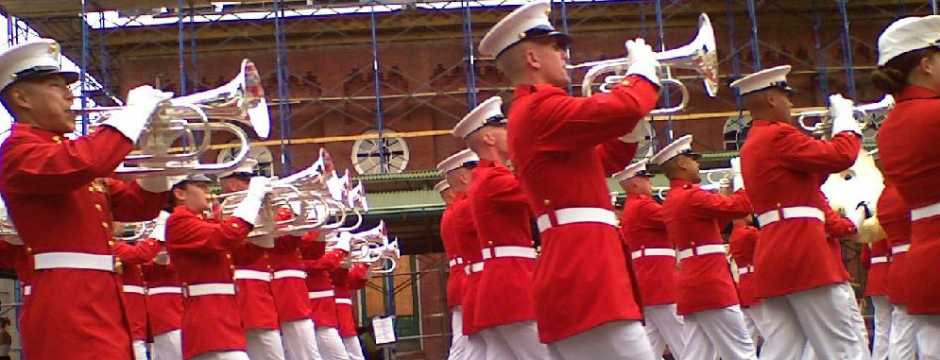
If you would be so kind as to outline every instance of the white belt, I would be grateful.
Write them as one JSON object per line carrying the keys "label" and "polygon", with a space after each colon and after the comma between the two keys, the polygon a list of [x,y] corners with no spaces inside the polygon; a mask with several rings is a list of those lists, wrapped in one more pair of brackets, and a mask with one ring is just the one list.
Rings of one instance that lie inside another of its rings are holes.
{"label": "white belt", "polygon": [[89,254],[85,253],[69,252],[48,252],[34,255],[34,269],[37,270],[62,268],[77,269],[83,269],[107,271],[114,272],[114,259],[112,255]]}
{"label": "white belt", "polygon": [[512,257],[516,257],[534,259],[536,258],[536,252],[534,248],[522,246],[497,246],[492,248],[486,248],[482,250],[482,255],[484,260],[493,258]]}
{"label": "white belt", "polygon": [[682,260],[692,256],[714,254],[726,254],[726,245],[722,244],[712,244],[708,245],[703,245],[679,251],[679,259]]}
{"label": "white belt", "polygon": [[122,290],[126,293],[132,293],[144,295],[146,294],[145,288],[143,286],[129,285],[123,285]]}
{"label": "white belt", "polygon": [[645,249],[638,250],[631,252],[631,259],[636,259],[647,256],[663,256],[676,257],[676,252],[674,249],[664,248],[643,248]]}
{"label": "white belt", "polygon": [[895,255],[907,252],[910,248],[910,244],[908,243],[909,244],[904,244],[892,246],[891,251],[893,256],[894,255]]}
{"label": "white belt", "polygon": [[306,272],[299,270],[282,270],[278,271],[275,271],[273,275],[273,279],[292,278],[297,278],[306,279],[307,277]]}
{"label": "white belt", "polygon": [[940,215],[940,202],[930,205],[911,210],[911,221],[917,221],[926,218],[935,216]]}
{"label": "white belt", "polygon": [[155,295],[166,294],[182,294],[182,288],[173,286],[164,286],[160,287],[155,287],[147,289],[147,294],[151,296]]}
{"label": "white belt", "polygon": [[205,284],[189,285],[187,288],[187,297],[195,297],[209,295],[235,295],[235,288],[234,284],[224,283],[209,283]]}
{"label": "white belt", "polygon": [[272,273],[254,270],[239,269],[234,271],[234,276],[232,277],[236,280],[257,280],[269,282],[271,281],[271,274]]}
{"label": "white belt", "polygon": [[740,267],[739,266],[738,271],[739,275],[743,275],[747,274],[752,273],[754,272],[754,268],[753,265],[748,265],[750,266]]}
{"label": "white belt", "polygon": [[468,276],[471,272],[472,273],[482,272],[484,268],[484,263],[482,262],[476,262],[464,267],[464,271]]}
{"label": "white belt", "polygon": [[457,265],[460,265],[464,263],[462,258],[460,257],[455,257],[455,258],[450,260],[449,263],[449,267],[453,267]]}
{"label": "white belt", "polygon": [[345,298],[335,298],[335,303],[338,304],[352,305],[352,303],[351,299]]}
{"label": "white belt", "polygon": [[880,256],[878,257],[872,257],[870,260],[870,264],[874,264],[887,263],[889,262],[889,258],[886,256]]}
{"label": "white belt", "polygon": [[607,224],[613,226],[618,226],[616,214],[609,210],[601,208],[565,208],[554,211],[555,222],[553,224],[550,214],[543,214],[537,218],[537,226],[540,233],[545,231],[552,227],[574,223],[589,222],[594,222]]}
{"label": "white belt", "polygon": [[31,286],[29,285],[27,285],[23,287],[23,295],[26,296],[30,295],[31,293]]}
{"label": "white belt", "polygon": [[797,206],[795,207],[787,207],[768,211],[758,215],[758,222],[761,227],[765,226],[783,219],[802,218],[813,218],[825,222],[825,215],[823,211],[817,208],[802,206]]}
{"label": "white belt", "polygon": [[323,298],[332,297],[335,295],[334,290],[326,290],[324,291],[314,291],[308,292],[308,299],[318,299]]}

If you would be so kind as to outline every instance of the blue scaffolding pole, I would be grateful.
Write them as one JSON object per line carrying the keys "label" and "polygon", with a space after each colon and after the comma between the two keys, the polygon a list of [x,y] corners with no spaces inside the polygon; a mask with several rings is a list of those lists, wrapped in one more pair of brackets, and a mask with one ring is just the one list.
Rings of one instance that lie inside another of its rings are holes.
{"label": "blue scaffolding pole", "polygon": [[468,111],[472,110],[478,104],[477,93],[475,69],[475,63],[474,46],[472,26],[472,17],[470,9],[470,4],[469,0],[462,0],[461,4],[463,7],[463,29],[466,52],[465,54],[467,63],[466,79],[467,87],[467,101]]}
{"label": "blue scaffolding pole", "polygon": [[[659,45],[661,51],[666,49],[664,34],[664,24],[661,0],[655,0],[655,6]],[[667,115],[667,135],[666,142],[670,143],[674,140],[673,121],[671,114]],[[666,106],[671,106],[670,93],[665,87],[660,90]],[[669,72],[668,67],[665,71]]]}
{"label": "blue scaffolding pole", "polygon": [[289,143],[291,126],[290,117],[289,90],[288,86],[287,59],[284,46],[285,36],[282,22],[284,14],[282,0],[274,0],[273,5],[275,20],[275,36],[277,91],[279,100],[278,105],[278,110],[280,129],[280,143],[282,174],[289,174],[292,172],[290,152],[288,147]]}
{"label": "blue scaffolding pole", "polygon": [[[736,79],[740,77],[741,72],[740,68],[739,49],[737,49],[735,41],[736,25],[736,19],[733,11],[734,5],[734,0],[727,0],[726,5],[726,19],[728,23],[728,35],[729,47],[732,52],[731,62],[732,68],[732,79]],[[738,111],[738,115],[736,119],[736,123],[738,127],[735,139],[736,149],[740,150],[743,139],[743,131],[745,127],[743,116],[743,100],[736,89],[731,89],[734,91],[736,108]]]}
{"label": "blue scaffolding pole", "polygon": [[375,6],[380,5],[377,1],[372,3],[372,7],[370,10],[370,19],[371,41],[373,60],[373,82],[374,80],[376,126],[378,134],[379,168],[381,173],[388,173],[388,166],[387,162],[388,158],[387,149],[384,136],[384,123],[382,103],[381,78],[381,70],[379,64],[379,55],[377,37],[376,23]]}
{"label": "blue scaffolding pole", "polygon": [[195,9],[193,5],[193,1],[189,0],[190,30],[190,62],[191,76],[189,77],[192,84],[191,91],[196,92],[199,87],[200,80],[198,75],[199,71],[197,60],[197,40],[195,14]]}
{"label": "blue scaffolding pole", "polygon": [[751,24],[751,43],[753,58],[753,67],[752,71],[756,72],[762,69],[761,59],[759,45],[758,28],[757,17],[755,7],[754,0],[747,0],[747,6],[748,14]]}
{"label": "blue scaffolding pole", "polygon": [[183,10],[185,5],[185,0],[178,0],[177,6],[178,44],[179,83],[177,96],[185,95],[187,91],[187,82],[185,60],[185,27]]}
{"label": "blue scaffolding pole", "polygon": [[938,11],[937,5],[937,1],[935,0],[930,0],[930,2],[932,14],[936,15]]}
{"label": "blue scaffolding pole", "polygon": [[[114,95],[110,89],[110,76],[108,66],[107,39],[107,31],[99,30],[99,83],[104,97],[113,98]],[[105,29],[105,23],[104,16],[99,16],[99,29]]]}
{"label": "blue scaffolding pole", "polygon": [[816,1],[813,1],[812,6],[814,25],[813,23],[815,47],[814,46],[817,57],[817,78],[818,76],[817,86],[818,92],[821,98],[816,100],[824,102],[829,93],[827,62],[826,59],[827,55],[826,50],[829,46],[823,46],[821,37],[822,25],[822,17],[816,6]]}
{"label": "blue scaffolding pole", "polygon": [[842,36],[843,58],[843,64],[846,74],[846,85],[849,98],[856,99],[856,86],[854,77],[853,56],[853,52],[851,42],[851,35],[849,29],[849,20],[847,10],[847,0],[837,0],[837,2],[842,20]]}

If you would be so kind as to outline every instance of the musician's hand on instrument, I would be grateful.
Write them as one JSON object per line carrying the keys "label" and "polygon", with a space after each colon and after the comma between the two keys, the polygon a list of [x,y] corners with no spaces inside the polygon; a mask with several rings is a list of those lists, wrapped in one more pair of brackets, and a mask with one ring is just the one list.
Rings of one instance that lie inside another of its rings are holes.
{"label": "musician's hand on instrument", "polygon": [[251,178],[247,192],[247,197],[252,197],[260,201],[272,190],[270,178],[257,176]]}
{"label": "musician's hand on instrument", "polygon": [[627,41],[625,44],[627,51],[627,63],[631,65],[627,71],[626,75],[637,75],[642,76],[659,87],[661,85],[658,74],[658,70],[660,66],[659,61],[656,59],[651,47],[641,38]]}
{"label": "musician's hand on instrument", "polygon": [[258,226],[260,210],[265,197],[271,190],[270,179],[263,177],[254,177],[250,179],[249,187],[243,200],[233,212],[232,216],[237,217],[255,226]]}
{"label": "musician's hand on instrument", "polygon": [[829,114],[832,121],[832,129],[830,134],[834,136],[839,133],[847,131],[855,133],[860,136],[862,136],[861,128],[859,124],[855,119],[854,114],[854,104],[852,100],[846,99],[839,94],[829,96],[830,105],[829,108]]}
{"label": "musician's hand on instrument", "polygon": [[160,104],[168,100],[172,97],[173,93],[165,92],[155,89],[148,85],[144,85],[133,89],[129,92],[127,105],[120,110],[116,112],[101,124],[114,128],[120,132],[134,143],[136,144],[144,128],[150,123],[151,119],[156,112]]}
{"label": "musician's hand on instrument", "polygon": [[352,235],[348,232],[343,231],[339,233],[330,240],[330,243],[327,248],[327,251],[334,250],[341,250],[347,253],[350,253]]}

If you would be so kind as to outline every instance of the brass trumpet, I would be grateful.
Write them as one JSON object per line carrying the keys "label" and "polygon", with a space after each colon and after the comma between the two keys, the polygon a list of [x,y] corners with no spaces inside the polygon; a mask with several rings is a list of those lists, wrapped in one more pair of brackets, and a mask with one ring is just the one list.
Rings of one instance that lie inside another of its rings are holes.
{"label": "brass trumpet", "polygon": [[[136,166],[122,166],[115,170],[116,174],[125,177],[168,176],[198,173],[209,174],[227,171],[235,168],[247,157],[250,146],[248,135],[240,127],[224,121],[241,123],[252,128],[258,137],[267,138],[270,131],[270,120],[260,76],[253,62],[244,58],[239,74],[227,84],[211,90],[171,99],[161,106],[157,114],[141,135],[142,150],[125,158],[125,164],[131,164]],[[233,134],[240,142],[240,150],[232,160],[224,163],[170,166],[168,160],[183,163],[187,160],[196,159],[210,147],[212,132],[227,132]],[[96,107],[73,110],[79,113],[99,114],[105,119],[109,113],[122,107]],[[182,152],[169,153],[169,146],[182,136],[186,141]],[[197,142],[195,132],[202,132],[201,141]],[[92,129],[102,125],[100,120],[91,125]]]}
{"label": "brass trumpet", "polygon": [[[828,137],[827,131],[831,129],[832,121],[829,117],[829,109],[815,109],[801,112],[794,114],[798,123],[803,129],[820,137]],[[877,102],[859,105],[853,108],[857,119],[858,119],[870,114],[882,114],[887,112],[894,106],[895,102],[892,95],[888,94]],[[807,125],[806,119],[820,118],[822,120],[813,125]],[[860,120],[862,129],[873,126],[873,124]]]}
{"label": "brass trumpet", "polygon": [[[713,27],[707,14],[702,13],[699,17],[698,33],[690,43],[678,48],[655,53],[655,57],[661,64],[661,71],[666,70],[665,77],[660,80],[664,88],[668,85],[678,86],[682,94],[681,103],[673,107],[655,109],[649,114],[654,115],[664,115],[677,113],[681,111],[687,106],[689,99],[689,93],[687,87],[680,81],[671,77],[668,71],[669,68],[689,69],[697,72],[702,76],[706,92],[711,97],[716,96],[719,86],[719,74],[717,50]],[[630,65],[626,57],[613,59],[596,61],[567,66],[568,69],[589,68],[582,81],[581,86],[582,96],[590,96],[593,92],[593,87],[596,79],[602,75],[612,73],[604,78],[604,82],[599,87],[600,91],[605,92],[623,80],[624,74]]]}

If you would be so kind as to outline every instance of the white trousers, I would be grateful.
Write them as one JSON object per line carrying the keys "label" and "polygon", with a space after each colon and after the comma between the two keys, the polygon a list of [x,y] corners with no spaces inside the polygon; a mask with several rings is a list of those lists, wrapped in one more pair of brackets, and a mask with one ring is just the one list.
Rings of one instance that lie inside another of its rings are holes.
{"label": "white trousers", "polygon": [[319,353],[313,321],[309,319],[303,319],[301,320],[281,323],[281,334],[286,360],[322,360]]}
{"label": "white trousers", "polygon": [[462,310],[460,306],[457,306],[452,309],[452,341],[450,350],[448,360],[468,360],[485,359],[486,350],[485,343],[476,335],[473,341],[462,333]]}
{"label": "white trousers", "polygon": [[190,360],[250,360],[246,352],[240,351],[221,351],[219,352],[212,352],[200,355],[193,358]]}
{"label": "white trousers", "polygon": [[182,360],[181,335],[181,330],[178,329],[154,336],[154,340],[152,350],[152,360]]}
{"label": "white trousers", "polygon": [[364,353],[363,355],[362,348],[358,336],[351,336],[342,338],[343,343],[348,354],[350,360],[365,360]]}
{"label": "white trousers", "polygon": [[645,322],[645,328],[654,356],[658,359],[662,357],[667,346],[675,358],[682,360],[685,348],[684,329],[684,322],[683,317],[677,314],[677,308],[676,304],[666,304],[662,305],[644,306],[643,311]]}
{"label": "white trousers", "polygon": [[917,359],[918,351],[916,341],[914,320],[907,312],[906,307],[902,305],[895,305],[892,315],[890,335],[890,360]]}
{"label": "white trousers", "polygon": [[756,349],[746,326],[743,313],[737,304],[726,308],[702,311],[684,316],[685,323],[686,345],[684,359],[692,359],[713,360],[719,357],[724,360],[756,360]]}
{"label": "white trousers", "polygon": [[856,345],[859,351],[863,353],[866,359],[870,359],[871,357],[869,336],[866,324],[860,309],[858,300],[853,289],[849,286],[850,302],[846,305],[850,307],[851,314],[854,326],[853,326],[860,340]]}
{"label": "white trousers", "polygon": [[548,358],[548,347],[539,341],[536,325],[535,321],[525,321],[494,327],[480,331],[479,335],[486,344],[486,359],[497,360],[542,360]]}
{"label": "white trousers", "polygon": [[874,342],[872,350],[872,360],[888,360],[889,358],[891,321],[892,319],[893,307],[886,296],[871,296],[871,300],[874,310]]}
{"label": "white trousers", "polygon": [[246,332],[247,345],[246,350],[251,360],[284,360],[285,357],[282,339],[278,330],[268,329],[251,329]]}
{"label": "white trousers", "polygon": [[860,351],[863,340],[859,338],[856,322],[854,318],[852,307],[847,306],[855,297],[848,283],[843,283],[820,287],[787,295],[763,299],[760,307],[762,322],[766,324],[765,342],[762,351],[762,358],[778,360],[796,360],[801,359],[805,342],[809,341],[816,354],[825,354],[825,359],[854,360],[869,360],[867,352]]}
{"label": "white trousers", "polygon": [[911,315],[915,326],[915,335],[917,347],[920,355],[920,360],[940,360],[940,315]]}
{"label": "white trousers", "polygon": [[323,360],[348,360],[350,359],[343,342],[336,328],[322,327],[316,327],[316,340],[319,348],[320,354]]}
{"label": "white trousers", "polygon": [[146,343],[141,340],[132,340],[132,346],[135,360],[148,360]]}
{"label": "white trousers", "polygon": [[753,342],[756,349],[762,336],[760,313],[759,309],[758,311],[759,304],[749,306],[748,308],[742,308],[742,312],[744,313],[747,326]]}
{"label": "white trousers", "polygon": [[655,359],[644,328],[639,321],[616,321],[607,323],[568,338],[548,344],[550,359],[557,360],[651,360]]}

